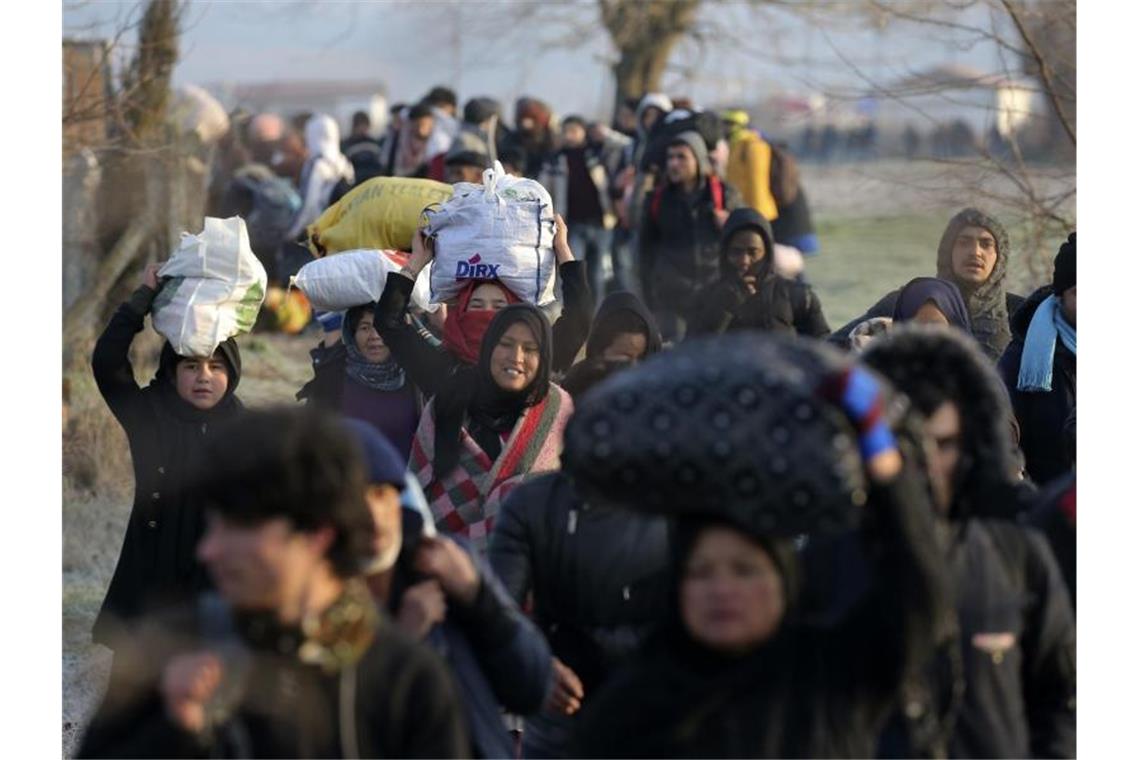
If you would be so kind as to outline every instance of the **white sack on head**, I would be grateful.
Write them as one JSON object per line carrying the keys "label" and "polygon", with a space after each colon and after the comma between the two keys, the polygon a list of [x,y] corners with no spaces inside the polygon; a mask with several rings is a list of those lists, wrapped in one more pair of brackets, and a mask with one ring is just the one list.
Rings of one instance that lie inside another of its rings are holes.
{"label": "white sack on head", "polygon": [[252,251],[244,221],[237,216],[226,219],[206,217],[203,231],[196,235],[183,232],[178,248],[157,274],[165,279],[152,307],[152,322],[156,330],[170,342],[175,352],[182,356],[211,356],[222,341],[252,329],[266,294],[267,276],[263,267]]}
{"label": "white sack on head", "polygon": [[552,246],[555,232],[553,205],[548,191],[538,181],[506,175],[499,161],[484,172],[483,184],[457,183],[452,198],[424,212],[428,219],[427,234],[435,239],[435,257],[431,271],[431,299],[437,303],[454,298],[470,280],[498,279],[520,299],[542,306],[555,300],[556,264]]}

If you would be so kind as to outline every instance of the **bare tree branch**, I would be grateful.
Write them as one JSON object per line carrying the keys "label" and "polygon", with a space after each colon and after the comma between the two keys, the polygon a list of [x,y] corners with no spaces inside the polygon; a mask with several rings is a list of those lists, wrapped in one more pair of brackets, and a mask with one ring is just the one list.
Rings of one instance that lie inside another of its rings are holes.
{"label": "bare tree branch", "polygon": [[1051,68],[1046,62],[1036,44],[1026,29],[1018,12],[1009,0],[1000,0],[1017,29],[1025,45],[1028,49],[1034,60],[1053,109],[1074,148],[1077,142],[1075,132],[1066,114],[1062,108],[1053,84]]}

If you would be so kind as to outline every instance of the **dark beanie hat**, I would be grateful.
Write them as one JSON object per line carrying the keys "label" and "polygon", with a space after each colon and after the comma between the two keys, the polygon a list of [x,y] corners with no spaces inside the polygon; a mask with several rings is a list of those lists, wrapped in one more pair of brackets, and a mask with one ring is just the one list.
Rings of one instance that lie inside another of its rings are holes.
{"label": "dark beanie hat", "polygon": [[1070,288],[1076,285],[1077,273],[1076,246],[1076,232],[1074,231],[1068,237],[1067,241],[1061,245],[1054,262],[1053,287],[1053,293],[1058,296]]}
{"label": "dark beanie hat", "polygon": [[406,469],[404,461],[392,443],[371,425],[358,419],[346,418],[342,421],[349,433],[360,448],[367,468],[369,484],[390,484],[399,489],[404,489],[406,481]]}

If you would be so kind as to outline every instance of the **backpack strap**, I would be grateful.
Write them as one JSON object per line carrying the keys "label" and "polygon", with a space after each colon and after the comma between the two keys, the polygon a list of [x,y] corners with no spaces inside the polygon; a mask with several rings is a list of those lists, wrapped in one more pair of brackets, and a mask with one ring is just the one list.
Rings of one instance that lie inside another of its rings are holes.
{"label": "backpack strap", "polygon": [[709,187],[715,210],[719,211],[724,209],[724,187],[720,178],[712,174],[709,178]]}

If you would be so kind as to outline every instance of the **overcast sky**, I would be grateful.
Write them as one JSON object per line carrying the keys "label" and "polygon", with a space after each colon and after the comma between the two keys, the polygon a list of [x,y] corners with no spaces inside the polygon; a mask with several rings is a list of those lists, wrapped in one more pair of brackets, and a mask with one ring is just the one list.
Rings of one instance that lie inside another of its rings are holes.
{"label": "overcast sky", "polygon": [[[536,19],[520,25],[510,4],[467,3],[460,9],[425,3],[411,5],[399,2],[318,3],[253,1],[193,2],[188,13],[174,82],[207,84],[306,79],[379,79],[387,84],[390,102],[420,98],[435,83],[453,86],[463,100],[474,95],[490,95],[508,103],[524,93],[550,100],[558,112],[607,116],[613,86],[606,62],[611,48],[600,26],[576,35],[574,48],[539,46],[540,32],[558,33],[560,26],[541,12]],[[813,91],[858,87],[863,83],[849,61],[879,83],[941,63],[969,64],[988,73],[1002,67],[992,50],[941,29],[897,23],[880,32],[862,28],[849,18],[822,24],[792,13],[753,11],[746,3],[711,5],[701,13],[714,15],[747,42],[744,48],[717,38],[701,58],[692,44],[673,55],[679,70],[667,74],[667,90],[687,93],[699,103],[757,99],[774,91],[805,95]],[[111,1],[64,3],[64,34],[83,37],[106,36],[141,4]],[[586,22],[595,17],[595,2],[586,0],[573,14]],[[958,20],[986,23],[986,10],[979,8],[958,14]]]}

